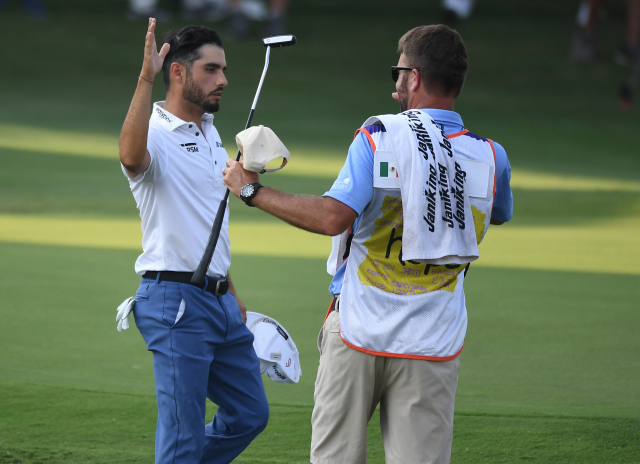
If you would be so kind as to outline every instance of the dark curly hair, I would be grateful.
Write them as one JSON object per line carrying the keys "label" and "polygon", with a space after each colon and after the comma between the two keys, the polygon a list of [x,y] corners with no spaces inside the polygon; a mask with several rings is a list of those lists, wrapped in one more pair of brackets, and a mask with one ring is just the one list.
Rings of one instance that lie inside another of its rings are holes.
{"label": "dark curly hair", "polygon": [[218,34],[214,31],[205,27],[204,26],[187,26],[175,32],[170,32],[165,35],[163,43],[170,43],[170,49],[164,60],[162,68],[163,80],[167,91],[169,90],[170,84],[170,68],[172,63],[177,62],[185,66],[189,72],[193,62],[201,58],[201,54],[200,49],[202,45],[211,44],[223,48],[222,42]]}

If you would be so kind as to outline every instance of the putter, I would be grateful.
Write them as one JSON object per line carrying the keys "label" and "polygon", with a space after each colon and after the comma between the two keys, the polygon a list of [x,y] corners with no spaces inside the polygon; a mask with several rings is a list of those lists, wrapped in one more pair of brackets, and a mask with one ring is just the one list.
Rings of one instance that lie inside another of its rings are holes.
{"label": "putter", "polygon": [[[194,272],[191,281],[192,284],[204,287],[206,273],[213,257],[219,236],[230,191],[227,188],[223,199],[219,206],[212,228],[206,248],[198,266]],[[295,35],[282,35],[262,39],[262,43],[267,48],[265,60],[265,64],[245,128],[249,128],[252,120],[268,67],[271,48],[280,48],[294,45],[297,41]],[[240,150],[237,151],[236,161],[240,160],[241,154]]]}

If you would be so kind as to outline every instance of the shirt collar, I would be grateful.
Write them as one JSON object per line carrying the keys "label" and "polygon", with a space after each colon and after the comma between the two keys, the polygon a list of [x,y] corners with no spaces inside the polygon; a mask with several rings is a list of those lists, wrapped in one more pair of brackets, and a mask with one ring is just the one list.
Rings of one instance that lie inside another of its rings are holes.
{"label": "shirt collar", "polygon": [[438,109],[424,108],[419,110],[428,114],[437,123],[442,126],[445,134],[449,135],[464,130],[464,125],[460,115],[453,111]]}
{"label": "shirt collar", "polygon": [[[160,101],[155,103],[154,102],[151,120],[156,122],[172,131],[184,125],[188,125],[189,123],[182,120],[164,109],[165,101]],[[213,122],[214,115],[205,112],[202,117],[202,123],[212,124]]]}

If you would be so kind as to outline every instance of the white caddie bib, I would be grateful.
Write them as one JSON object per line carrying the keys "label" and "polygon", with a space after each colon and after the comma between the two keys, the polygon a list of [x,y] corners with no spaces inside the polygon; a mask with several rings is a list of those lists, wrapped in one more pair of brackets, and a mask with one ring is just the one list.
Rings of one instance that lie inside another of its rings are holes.
{"label": "white caddie bib", "polygon": [[[402,254],[403,214],[399,175],[393,160],[389,134],[384,130],[367,135],[374,150],[373,183],[374,189],[373,198],[362,214],[360,225],[352,240],[340,298],[340,328],[343,341],[354,349],[377,355],[432,360],[448,360],[458,355],[463,346],[467,323],[467,317],[463,284],[466,264],[430,265],[404,260]],[[489,226],[495,185],[495,159],[491,141],[464,131],[449,139],[461,165],[467,170],[469,197],[477,241],[481,242]],[[381,123],[377,118],[370,118],[363,126]]]}

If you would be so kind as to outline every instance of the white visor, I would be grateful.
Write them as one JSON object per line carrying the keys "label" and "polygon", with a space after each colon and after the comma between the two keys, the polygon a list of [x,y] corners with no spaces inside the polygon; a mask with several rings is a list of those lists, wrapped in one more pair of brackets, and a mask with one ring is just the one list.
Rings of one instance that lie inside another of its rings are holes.
{"label": "white visor", "polygon": [[260,361],[261,373],[266,375],[272,380],[281,383],[298,383],[301,375],[299,356],[296,346],[288,332],[275,320],[259,313],[247,311],[247,325],[254,335],[254,349]]}
{"label": "white visor", "polygon": [[[290,154],[287,149],[277,136],[270,128],[261,125],[248,128],[236,135],[236,142],[242,154],[244,168],[250,171],[261,173],[277,171],[282,168],[287,164]],[[270,162],[279,158],[283,158],[280,166],[275,168],[265,168]]]}

